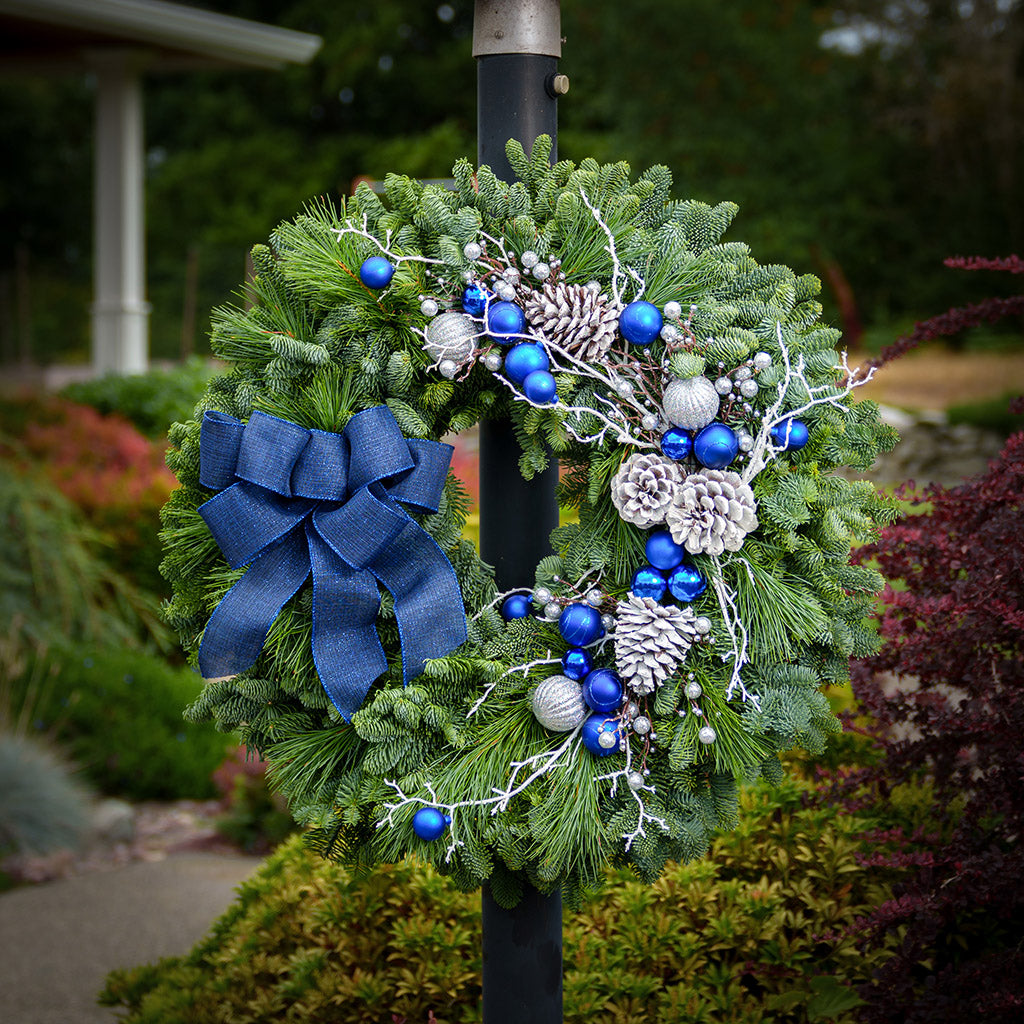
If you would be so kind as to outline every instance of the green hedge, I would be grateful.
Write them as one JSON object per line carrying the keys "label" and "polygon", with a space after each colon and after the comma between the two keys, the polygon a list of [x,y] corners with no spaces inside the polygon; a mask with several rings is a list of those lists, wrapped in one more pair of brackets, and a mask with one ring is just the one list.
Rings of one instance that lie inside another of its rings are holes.
{"label": "green hedge", "polygon": [[[584,911],[565,915],[565,1022],[764,1022],[849,1021],[858,1000],[848,986],[865,981],[888,951],[860,954],[842,930],[887,895],[894,876],[858,866],[858,831],[866,825],[823,803],[808,785],[789,781],[777,790],[759,786],[744,795],[746,806],[739,829],[716,840],[705,860],[675,867],[651,887],[619,873]],[[201,1024],[282,1021],[352,1022],[425,1021],[432,1010],[440,1022],[480,1021],[479,897],[457,892],[428,867],[406,862],[363,877],[310,855],[297,837],[279,849],[242,888],[234,904],[190,955],[111,974],[100,1001],[127,1009],[130,1024]],[[927,794],[908,790],[895,798],[897,816],[906,824],[927,804]]]}

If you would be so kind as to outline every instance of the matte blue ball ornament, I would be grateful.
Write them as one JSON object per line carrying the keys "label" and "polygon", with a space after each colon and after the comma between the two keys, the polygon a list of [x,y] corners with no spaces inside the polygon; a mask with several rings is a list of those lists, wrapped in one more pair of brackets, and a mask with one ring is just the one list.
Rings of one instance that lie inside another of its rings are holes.
{"label": "matte blue ball ornament", "polygon": [[632,594],[639,598],[649,597],[656,601],[660,601],[664,595],[667,584],[664,576],[655,568],[651,566],[645,566],[638,569],[633,576],[630,589]]}
{"label": "matte blue ball ornament", "polygon": [[628,341],[639,346],[647,346],[658,337],[663,325],[662,315],[656,306],[644,300],[637,300],[627,305],[619,317],[619,330]]}
{"label": "matte blue ball ornament", "polygon": [[462,296],[462,306],[464,311],[471,316],[478,317],[482,315],[486,309],[488,297],[486,291],[481,285],[474,283],[466,287]]}
{"label": "matte blue ball ornament", "polygon": [[731,463],[739,451],[739,441],[734,431],[724,424],[716,422],[710,424],[698,433],[693,443],[693,452],[698,462],[703,466],[710,469],[723,469]]}
{"label": "matte blue ball ornament", "polygon": [[688,564],[682,564],[672,572],[668,579],[668,589],[679,601],[691,602],[704,593],[707,587],[707,582],[700,572],[693,566]]}
{"label": "matte blue ball ornament", "polygon": [[603,633],[600,613],[590,605],[577,602],[568,605],[561,614],[558,621],[559,632],[569,645],[577,647],[584,647],[598,639]]}
{"label": "matte blue ball ornament", "polygon": [[783,446],[783,450],[798,450],[804,447],[809,439],[809,430],[805,423],[799,420],[791,418],[778,423],[770,429],[771,437],[775,444]]}
{"label": "matte blue ball ornament", "polygon": [[413,830],[418,837],[426,841],[434,841],[440,837],[451,822],[451,817],[431,807],[425,807],[418,810],[413,817]]}
{"label": "matte blue ball ornament", "polygon": [[619,723],[617,719],[608,717],[605,713],[595,713],[584,722],[581,732],[581,737],[584,745],[591,754],[598,757],[605,757],[617,752],[623,736],[619,728]]}
{"label": "matte blue ball ornament", "polygon": [[539,404],[549,404],[557,401],[557,386],[554,376],[546,370],[538,369],[530,373],[523,382],[523,392],[530,401]]}
{"label": "matte blue ball ornament", "polygon": [[580,648],[571,648],[562,657],[563,674],[576,681],[583,679],[593,669],[592,660],[588,652]]}
{"label": "matte blue ball ornament", "polygon": [[691,452],[693,443],[687,431],[674,426],[663,434],[660,443],[662,452],[666,457],[678,461],[686,458]]}
{"label": "matte blue ball ornament", "polygon": [[622,702],[623,690],[622,684],[618,675],[610,669],[600,668],[590,672],[583,681],[583,697],[585,701],[594,711],[603,712],[609,712],[617,709]]}
{"label": "matte blue ball ornament", "polygon": [[530,374],[538,370],[548,370],[550,364],[549,359],[542,345],[534,342],[522,342],[513,346],[505,357],[504,370],[507,378],[520,386]]}
{"label": "matte blue ball ornament", "polygon": [[390,282],[396,269],[388,260],[381,256],[376,256],[366,259],[361,265],[359,273],[360,279],[364,285],[372,289],[379,290],[385,288]]}
{"label": "matte blue ball ornament", "polygon": [[645,546],[645,554],[650,564],[659,570],[668,571],[674,569],[683,562],[685,555],[685,550],[683,546],[676,543],[668,530],[658,530],[649,534]]}
{"label": "matte blue ball ornament", "polygon": [[490,304],[487,310],[486,321],[488,333],[502,344],[512,344],[516,336],[523,332],[525,325],[525,314],[520,307],[511,302],[501,301]]}
{"label": "matte blue ball ornament", "polygon": [[529,616],[532,610],[532,602],[530,596],[523,594],[513,594],[506,598],[502,603],[500,612],[504,621],[509,621],[516,618],[521,618]]}

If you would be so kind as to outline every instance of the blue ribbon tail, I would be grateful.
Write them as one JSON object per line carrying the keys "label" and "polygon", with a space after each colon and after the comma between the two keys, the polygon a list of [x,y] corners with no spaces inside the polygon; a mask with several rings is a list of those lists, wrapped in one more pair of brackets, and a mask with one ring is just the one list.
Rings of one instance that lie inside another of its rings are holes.
{"label": "blue ribbon tail", "polygon": [[284,605],[298,590],[309,576],[310,566],[306,537],[302,529],[294,529],[254,560],[247,571],[218,604],[205,629],[199,653],[199,666],[203,677],[209,679],[236,675],[252,666],[262,650],[271,626]]}
{"label": "blue ribbon tail", "polygon": [[322,684],[330,699],[347,722],[360,706],[373,682],[387,669],[387,661],[375,627],[380,601],[377,585],[372,574],[362,569],[355,569],[343,563],[307,520],[306,532],[313,575],[313,629],[312,644],[314,660]]}

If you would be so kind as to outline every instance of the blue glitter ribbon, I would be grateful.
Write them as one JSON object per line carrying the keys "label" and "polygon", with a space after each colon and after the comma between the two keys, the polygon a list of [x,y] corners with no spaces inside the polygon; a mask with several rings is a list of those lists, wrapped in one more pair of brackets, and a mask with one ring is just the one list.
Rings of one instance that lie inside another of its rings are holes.
{"label": "blue glitter ribbon", "polygon": [[245,424],[223,413],[206,411],[201,428],[200,483],[218,493],[198,509],[231,568],[250,567],[216,607],[205,629],[199,653],[200,670],[206,679],[236,675],[256,662],[279,611],[313,573],[313,655],[322,686],[347,721],[388,665],[375,628],[380,602],[377,580],[392,594],[400,639],[404,682],[422,672],[426,659],[444,656],[467,639],[462,597],[453,568],[439,547],[398,503],[423,512],[437,512],[453,449],[439,442],[405,438],[386,405],[355,413],[340,434],[314,430],[256,411]]}

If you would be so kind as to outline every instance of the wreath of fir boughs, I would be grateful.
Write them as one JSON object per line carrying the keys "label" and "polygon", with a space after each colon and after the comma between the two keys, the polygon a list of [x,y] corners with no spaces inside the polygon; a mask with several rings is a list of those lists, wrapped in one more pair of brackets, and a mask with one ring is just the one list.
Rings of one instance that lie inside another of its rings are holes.
{"label": "wreath of fir boughs", "polygon": [[[364,185],[343,205],[314,204],[255,249],[247,306],[214,313],[212,349],[231,369],[212,380],[193,421],[172,427],[170,463],[182,483],[164,510],[165,571],[174,588],[168,614],[207,683],[188,716],[214,719],[269,761],[271,778],[322,855],[367,865],[417,853],[466,889],[488,881],[498,902],[514,905],[525,881],[578,902],[609,865],[628,863],[644,879],[655,880],[666,862],[701,856],[715,830],[735,824],[739,781],[780,776],[779,752],[798,745],[816,751],[838,726],[820,687],[848,679],[848,659],[875,649],[864,618],[880,575],[848,562],[851,543],[872,537],[894,509],[870,484],[835,474],[837,467],[865,469],[896,441],[871,402],[854,403],[850,392],[865,380],[834,349],[840,333],[819,323],[818,280],[755,262],[745,244],[720,241],[736,207],[671,200],[669,170],[657,166],[631,182],[627,164],[549,162],[550,140],[541,138],[529,159],[515,142],[507,150],[519,181],[507,186],[486,167],[456,164],[453,191],[389,174],[383,200]],[[522,447],[521,471],[530,477],[554,454],[563,465],[559,494],[566,521],[551,536],[553,552],[515,594],[496,594],[492,572],[461,534],[469,502],[441,439],[486,417],[510,419]]]}

